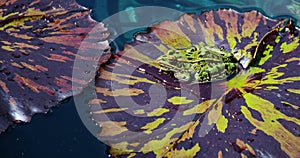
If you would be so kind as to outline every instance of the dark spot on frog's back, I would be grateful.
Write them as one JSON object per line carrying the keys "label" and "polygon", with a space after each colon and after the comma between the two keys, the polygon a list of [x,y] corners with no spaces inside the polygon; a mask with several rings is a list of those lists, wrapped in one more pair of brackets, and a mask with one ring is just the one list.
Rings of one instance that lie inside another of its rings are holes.
{"label": "dark spot on frog's back", "polygon": [[198,56],[203,56],[203,52],[199,51],[197,53]]}
{"label": "dark spot on frog's back", "polygon": [[190,57],[186,58],[189,60],[193,60],[194,59]]}

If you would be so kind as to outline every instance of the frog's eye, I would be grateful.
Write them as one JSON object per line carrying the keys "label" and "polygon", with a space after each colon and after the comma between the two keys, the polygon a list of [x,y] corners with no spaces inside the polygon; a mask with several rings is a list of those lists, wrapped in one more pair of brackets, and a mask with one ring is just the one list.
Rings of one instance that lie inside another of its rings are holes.
{"label": "frog's eye", "polygon": [[193,45],[190,49],[191,52],[194,52],[198,50],[198,47],[194,46]]}
{"label": "frog's eye", "polygon": [[193,46],[187,49],[186,50],[187,53],[191,53],[197,51],[198,50],[197,47]]}
{"label": "frog's eye", "polygon": [[196,51],[196,49],[197,48],[193,47],[192,48],[191,47],[189,51],[192,52]]}
{"label": "frog's eye", "polygon": [[166,53],[169,55],[174,55],[175,51],[174,50],[170,50]]}

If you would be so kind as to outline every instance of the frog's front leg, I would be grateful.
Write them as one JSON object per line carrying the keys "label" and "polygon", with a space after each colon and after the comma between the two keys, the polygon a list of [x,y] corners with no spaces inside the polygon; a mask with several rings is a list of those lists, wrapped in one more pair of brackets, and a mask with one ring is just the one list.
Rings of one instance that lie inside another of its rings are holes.
{"label": "frog's front leg", "polygon": [[197,71],[194,76],[196,80],[196,82],[199,81],[197,82],[201,82],[210,81],[211,80],[210,73],[208,71],[204,70],[199,70],[201,71]]}

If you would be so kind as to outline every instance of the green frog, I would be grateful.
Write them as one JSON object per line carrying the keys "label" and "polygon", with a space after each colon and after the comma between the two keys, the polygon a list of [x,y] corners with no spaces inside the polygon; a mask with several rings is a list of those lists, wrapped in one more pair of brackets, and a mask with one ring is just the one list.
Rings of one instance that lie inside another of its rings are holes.
{"label": "green frog", "polygon": [[167,54],[162,55],[157,58],[155,62],[159,65],[159,69],[165,71],[172,71],[175,77],[180,81],[191,83],[198,83],[211,82],[224,79],[238,71],[238,63],[233,54],[214,46],[210,46],[203,43],[199,43],[198,45],[194,45],[191,47],[183,49],[170,50],[165,53]]}

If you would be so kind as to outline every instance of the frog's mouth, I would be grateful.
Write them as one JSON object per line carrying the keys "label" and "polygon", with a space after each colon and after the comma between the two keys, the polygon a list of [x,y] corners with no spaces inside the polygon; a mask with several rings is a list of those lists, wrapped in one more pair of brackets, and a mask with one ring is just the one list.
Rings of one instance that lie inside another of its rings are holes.
{"label": "frog's mouth", "polygon": [[[172,66],[172,65],[161,62],[159,62],[157,63],[161,66],[157,68],[164,71],[172,72],[176,71],[181,72],[185,72],[185,71],[177,67]],[[169,69],[174,69],[174,71],[173,71]]]}

